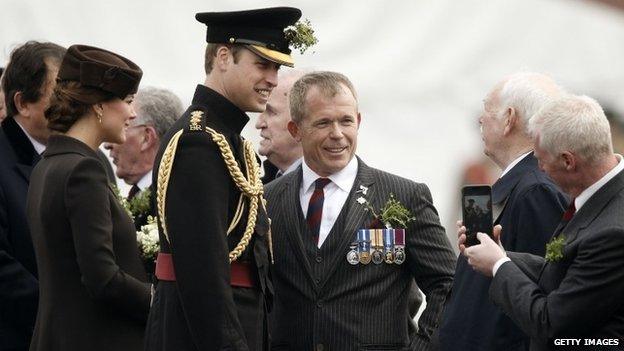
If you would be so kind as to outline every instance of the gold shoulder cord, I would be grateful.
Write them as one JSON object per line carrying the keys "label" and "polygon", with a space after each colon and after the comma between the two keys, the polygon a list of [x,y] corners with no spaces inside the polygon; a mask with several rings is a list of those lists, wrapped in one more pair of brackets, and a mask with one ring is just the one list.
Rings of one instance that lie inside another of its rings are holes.
{"label": "gold shoulder cord", "polygon": [[[247,224],[243,236],[238,244],[229,254],[230,263],[238,259],[249,243],[255,227],[259,201],[264,207],[263,186],[260,177],[260,173],[253,146],[250,141],[244,140],[244,158],[248,179],[246,179],[237,162],[225,137],[209,127],[205,127],[205,131],[210,135],[219,148],[223,159],[234,182],[241,193],[235,214],[226,234],[229,234],[238,223],[244,209],[243,196],[250,198],[249,211]],[[157,203],[158,211],[165,237],[169,240],[166,223],[165,210],[166,195],[172,167],[179,138],[184,131],[180,130],[172,138],[167,145],[159,166],[157,190]],[[198,124],[201,111],[193,111],[191,121],[190,130],[199,130]],[[273,262],[273,252],[270,231],[268,236],[271,258]]]}

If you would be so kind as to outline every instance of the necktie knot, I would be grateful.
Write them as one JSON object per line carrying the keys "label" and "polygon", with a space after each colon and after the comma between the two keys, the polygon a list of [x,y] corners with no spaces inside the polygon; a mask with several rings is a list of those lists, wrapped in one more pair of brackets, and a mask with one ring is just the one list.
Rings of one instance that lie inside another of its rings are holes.
{"label": "necktie knot", "polygon": [[327,185],[332,181],[328,178],[318,178],[315,182],[315,190],[318,190],[325,189],[323,188]]}
{"label": "necktie knot", "polygon": [[136,195],[140,190],[140,188],[135,184],[134,184],[129,191],[127,199],[129,200],[135,197]]}
{"label": "necktie knot", "polygon": [[563,215],[563,220],[566,221],[570,221],[572,218],[576,211],[575,204],[575,198],[573,198],[570,203],[568,208],[566,210]]}

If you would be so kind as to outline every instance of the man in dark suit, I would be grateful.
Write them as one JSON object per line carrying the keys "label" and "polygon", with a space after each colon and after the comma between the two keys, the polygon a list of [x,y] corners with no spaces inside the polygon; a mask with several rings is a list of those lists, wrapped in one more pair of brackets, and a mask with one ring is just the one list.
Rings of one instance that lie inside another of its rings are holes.
{"label": "man in dark suit", "polygon": [[[585,339],[591,339],[599,345],[613,345],[599,349],[621,349],[624,332],[624,257],[624,218],[621,213],[624,206],[624,163],[621,156],[613,153],[609,124],[600,106],[593,99],[583,96],[565,96],[548,104],[531,119],[530,128],[535,139],[535,155],[542,169],[573,199],[570,204],[546,249],[546,257],[523,253],[505,252],[501,246],[486,235],[478,233],[481,244],[466,248],[464,228],[460,228],[459,246],[471,266],[486,276],[493,276],[489,292],[491,298],[531,339],[530,350],[557,350],[562,345],[576,345],[565,339],[580,338],[580,349],[586,349]],[[494,237],[500,237],[500,227],[496,226]]]}
{"label": "man in dark suit", "polygon": [[[272,219],[273,246],[275,251],[274,280],[276,295],[273,335],[273,350],[403,350],[407,348],[418,350],[430,350],[431,340],[452,283],[455,258],[432,202],[427,186],[369,167],[355,155],[360,117],[353,85],[343,74],[329,72],[313,72],[299,79],[291,91],[290,103],[292,120],[288,125],[292,135],[303,145],[304,162],[298,169],[268,184],[266,188],[269,215]],[[376,235],[374,240],[356,238],[359,229],[375,227],[378,223],[366,203],[378,211],[393,196],[412,220],[394,228],[405,228],[405,235],[383,240]],[[420,318],[418,334],[410,340],[409,330],[408,293],[414,279],[427,297],[427,307]],[[396,251],[384,260],[370,261],[374,254],[370,247],[392,246],[392,241]]]}
{"label": "man in dark suit", "polygon": [[[567,200],[550,178],[539,169],[537,160],[533,154],[533,144],[528,129],[528,121],[546,103],[563,94],[563,90],[550,78],[541,74],[523,72],[512,75],[497,84],[484,100],[484,110],[479,120],[486,153],[500,168],[503,172],[492,188],[493,207],[496,214],[494,224],[501,224],[503,228],[501,239],[503,246],[511,251],[524,252],[544,256],[545,245],[558,223],[567,204]],[[528,350],[529,338],[499,309],[487,298],[491,279],[474,272],[464,257],[459,256],[451,297],[445,312],[440,330],[440,341],[443,351],[469,351]]]}
{"label": "man in dark suit", "polygon": [[[164,135],[184,111],[182,103],[178,97],[170,90],[149,87],[140,89],[136,94],[132,103],[137,116],[126,130],[126,139],[123,144],[105,143],[104,148],[109,150],[111,159],[116,168],[116,175],[131,187],[127,196],[129,203],[138,195],[149,189],[152,183],[152,171],[161,140]],[[140,230],[141,226],[147,224],[147,215],[156,215],[151,213],[148,209],[143,210],[135,206],[131,206],[132,213],[136,229]]]}
{"label": "man in dark suit", "polygon": [[148,322],[145,349],[150,351],[245,350],[268,350],[267,314],[272,300],[272,287],[269,279],[270,249],[269,221],[264,208],[258,161],[252,145],[239,135],[249,118],[244,112],[262,112],[273,89],[277,84],[277,72],[281,64],[293,66],[284,28],[293,24],[302,16],[298,8],[276,8],[224,13],[197,13],[196,19],[207,25],[206,76],[204,85],[198,85],[191,106],[166,134],[157,157],[153,185],[160,228],[160,253],[157,260],[156,275],[159,280]]}
{"label": "man in dark suit", "polygon": [[66,49],[52,43],[42,43],[31,41],[16,48],[11,54],[10,59],[2,78],[2,89],[4,93],[8,117],[2,122],[0,133],[0,164],[2,168],[0,172],[0,347],[3,351],[28,349],[37,311],[38,293],[37,267],[25,212],[26,200],[30,174],[45,148],[49,135],[44,112],[48,105],[55,83],[56,73]]}

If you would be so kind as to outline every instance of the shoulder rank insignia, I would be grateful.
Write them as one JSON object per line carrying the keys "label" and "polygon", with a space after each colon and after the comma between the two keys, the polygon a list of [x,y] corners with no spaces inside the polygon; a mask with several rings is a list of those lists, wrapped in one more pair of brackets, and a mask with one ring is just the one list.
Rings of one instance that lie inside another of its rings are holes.
{"label": "shoulder rank insignia", "polygon": [[200,131],[203,129],[202,126],[202,119],[204,112],[200,110],[196,110],[191,112],[191,114],[189,128],[190,131]]}

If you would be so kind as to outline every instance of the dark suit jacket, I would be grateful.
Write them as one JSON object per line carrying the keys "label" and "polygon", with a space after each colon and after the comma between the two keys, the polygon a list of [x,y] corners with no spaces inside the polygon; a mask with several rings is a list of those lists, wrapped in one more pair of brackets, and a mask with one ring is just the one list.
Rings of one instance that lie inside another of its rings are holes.
{"label": "dark suit jacket", "polygon": [[265,159],[262,164],[263,169],[264,173],[262,177],[262,184],[266,184],[274,180],[279,169],[274,165],[267,159]]}
{"label": "dark suit jacket", "polygon": [[71,137],[58,135],[51,137],[43,158],[33,170],[28,197],[28,216],[40,274],[40,298],[38,314],[30,350],[61,351],[82,350],[138,350],[142,347],[144,329],[150,302],[150,290],[139,256],[133,223],[119,203],[107,179],[105,171],[95,152],[83,143]]}
{"label": "dark suit jacket", "polygon": [[[403,350],[409,347],[419,350],[429,349],[429,340],[438,324],[438,320],[452,283],[455,257],[434,208],[429,190],[426,186],[367,166],[360,159],[358,173],[353,188],[329,236],[320,249],[311,241],[300,205],[299,194],[302,177],[302,168],[283,176],[266,186],[266,192],[269,214],[272,219],[273,246],[275,254],[274,277],[276,296],[272,345],[274,350],[310,350],[314,349],[337,350]],[[388,264],[350,265],[345,258],[358,229],[365,228],[371,223],[371,215],[356,200],[361,194],[358,190],[361,184],[369,188],[366,197],[377,210],[387,201],[391,193],[412,212],[416,219],[408,225],[406,232],[406,246],[407,260],[402,265]],[[418,334],[409,346],[408,326],[410,322],[407,297],[414,279],[427,297],[427,307],[420,318]]]}
{"label": "dark suit jacket", "polygon": [[[492,204],[504,208],[494,223],[502,225],[501,241],[506,250],[532,253],[543,257],[546,244],[560,220],[567,203],[567,199],[547,175],[539,169],[536,159],[532,153],[523,159],[492,186]],[[461,350],[465,351],[478,350],[499,351],[528,350],[529,338],[489,300],[488,295],[491,279],[476,272],[469,266],[465,257],[459,256],[451,297],[446,309],[440,331],[440,342],[443,350],[450,351]]]}
{"label": "dark suit jacket", "polygon": [[[489,293],[492,300],[526,333],[531,337],[531,350],[552,350],[561,349],[551,343],[554,338],[618,338],[621,342],[624,334],[624,249],[624,172],[620,172],[592,196],[565,226],[557,229],[565,238],[563,258],[555,262],[546,262],[543,258],[528,254],[507,253],[513,261],[502,264],[492,282]],[[622,344],[617,349],[623,349]]]}
{"label": "dark suit jacket", "polygon": [[[246,114],[224,97],[203,85],[198,85],[192,105],[164,136],[159,154],[155,162],[152,194],[156,194],[155,188],[159,179],[158,170],[164,150],[174,134],[182,129],[169,180],[165,207],[169,242],[160,227],[160,252],[171,253],[175,269],[176,281],[159,281],[148,321],[146,351],[245,350],[264,350],[268,343],[268,332],[266,324],[266,312],[272,296],[272,288],[268,279],[269,253],[266,237],[269,225],[265,211],[260,205],[254,235],[238,261],[249,263],[257,283],[254,288],[238,288],[230,286],[230,266],[227,255],[239,242],[247,225],[249,200],[245,197],[245,206],[240,221],[230,234],[226,234],[236,209],[241,193],[231,178],[218,147],[203,127],[207,125],[225,136],[241,169],[245,174],[241,131],[249,119]],[[201,126],[200,130],[190,130],[191,114],[197,111],[203,113],[198,122]]]}
{"label": "dark suit jacket", "polygon": [[37,267],[25,213],[26,199],[31,171],[33,166],[39,159],[29,139],[12,117],[8,117],[2,123],[2,127],[0,131],[0,350],[27,350],[29,344],[36,315],[38,296]]}

